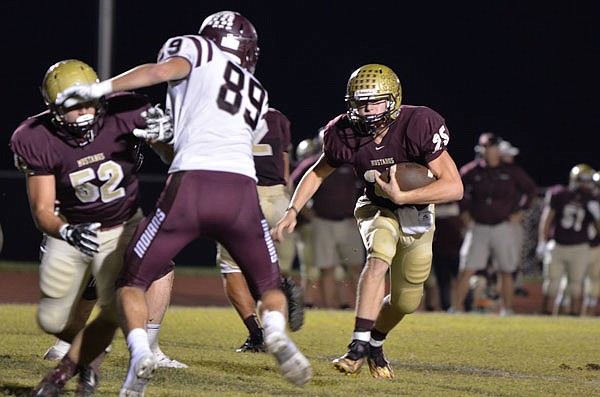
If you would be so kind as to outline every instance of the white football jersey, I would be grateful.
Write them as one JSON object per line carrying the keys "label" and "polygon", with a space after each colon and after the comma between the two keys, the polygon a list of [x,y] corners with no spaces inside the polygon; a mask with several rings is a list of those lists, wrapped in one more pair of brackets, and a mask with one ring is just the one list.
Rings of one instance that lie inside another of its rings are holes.
{"label": "white football jersey", "polygon": [[158,62],[163,62],[170,57],[183,57],[193,66],[187,78],[177,81],[169,81],[168,86],[166,106],[172,114],[174,125],[174,140],[175,156],[168,173],[186,170],[207,170],[222,171],[242,174],[256,179],[252,148],[255,133],[265,121],[264,116],[268,109],[268,95],[266,91],[255,77],[236,63],[233,57],[222,51],[211,41],[197,35],[188,35],[170,38],[163,46],[159,55]]}

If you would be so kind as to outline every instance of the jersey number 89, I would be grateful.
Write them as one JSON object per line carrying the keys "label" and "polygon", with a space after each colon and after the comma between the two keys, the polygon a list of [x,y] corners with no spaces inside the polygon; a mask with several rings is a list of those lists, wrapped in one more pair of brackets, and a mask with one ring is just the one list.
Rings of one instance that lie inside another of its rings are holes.
{"label": "jersey number 89", "polygon": [[[225,83],[220,87],[219,96],[217,102],[219,108],[233,115],[237,114],[241,108],[243,96],[243,91],[246,87],[246,81],[244,72],[240,67],[231,62],[228,62],[225,70],[224,77]],[[248,97],[253,109],[244,109],[244,120],[253,130],[256,129],[265,97],[265,89],[254,79],[250,77],[247,85]]]}

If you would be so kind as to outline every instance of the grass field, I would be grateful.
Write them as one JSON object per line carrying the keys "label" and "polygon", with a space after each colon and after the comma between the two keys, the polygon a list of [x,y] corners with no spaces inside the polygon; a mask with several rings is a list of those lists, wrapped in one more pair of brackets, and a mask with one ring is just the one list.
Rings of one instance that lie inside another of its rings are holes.
{"label": "grass field", "polygon": [[[190,365],[189,369],[159,369],[147,389],[147,396],[240,396],[245,395],[268,396],[375,396],[394,395],[419,396],[600,396],[600,324],[597,318],[522,316],[504,317],[476,314],[456,315],[420,312],[406,317],[402,324],[388,336],[385,350],[395,369],[396,378],[391,380],[372,380],[367,368],[356,378],[345,376],[333,371],[330,360],[344,353],[353,325],[353,312],[346,311],[308,310],[305,327],[291,336],[313,364],[313,381],[304,388],[293,387],[280,376],[274,358],[266,354],[240,354],[233,351],[246,337],[245,329],[231,308],[195,308],[174,306],[169,310],[161,332],[161,346],[167,354]],[[36,305],[0,305],[0,395],[27,396],[46,371],[55,365],[40,358],[55,339],[41,331],[34,322]],[[128,353],[123,339],[119,331],[112,352],[104,363],[98,395],[117,395],[126,372]],[[74,381],[67,387],[70,395],[74,389]]]}

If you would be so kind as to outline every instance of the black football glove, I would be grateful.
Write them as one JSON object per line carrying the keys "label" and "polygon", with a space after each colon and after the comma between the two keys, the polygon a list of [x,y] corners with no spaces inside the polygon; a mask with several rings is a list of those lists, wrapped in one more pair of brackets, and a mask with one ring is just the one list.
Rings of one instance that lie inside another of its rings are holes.
{"label": "black football glove", "polygon": [[281,276],[281,287],[287,299],[288,307],[288,323],[291,331],[294,332],[299,330],[303,326],[305,314],[304,313],[304,301],[301,287],[296,284],[290,276],[285,277]]}
{"label": "black football glove", "polygon": [[102,223],[95,222],[97,223],[66,224],[61,227],[59,232],[62,239],[86,255],[91,256],[98,252],[99,245],[96,239],[97,235],[97,231],[100,227]]}

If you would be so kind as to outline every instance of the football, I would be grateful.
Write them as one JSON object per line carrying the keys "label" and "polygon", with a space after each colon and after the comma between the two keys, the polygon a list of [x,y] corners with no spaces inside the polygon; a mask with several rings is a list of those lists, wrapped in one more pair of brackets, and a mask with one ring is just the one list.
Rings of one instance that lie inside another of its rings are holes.
{"label": "football", "polygon": [[[428,185],[435,181],[435,177],[427,167],[417,163],[411,162],[404,162],[396,164],[396,179],[401,190],[404,191],[408,191]],[[381,172],[381,177],[385,182],[389,181],[389,168]]]}

